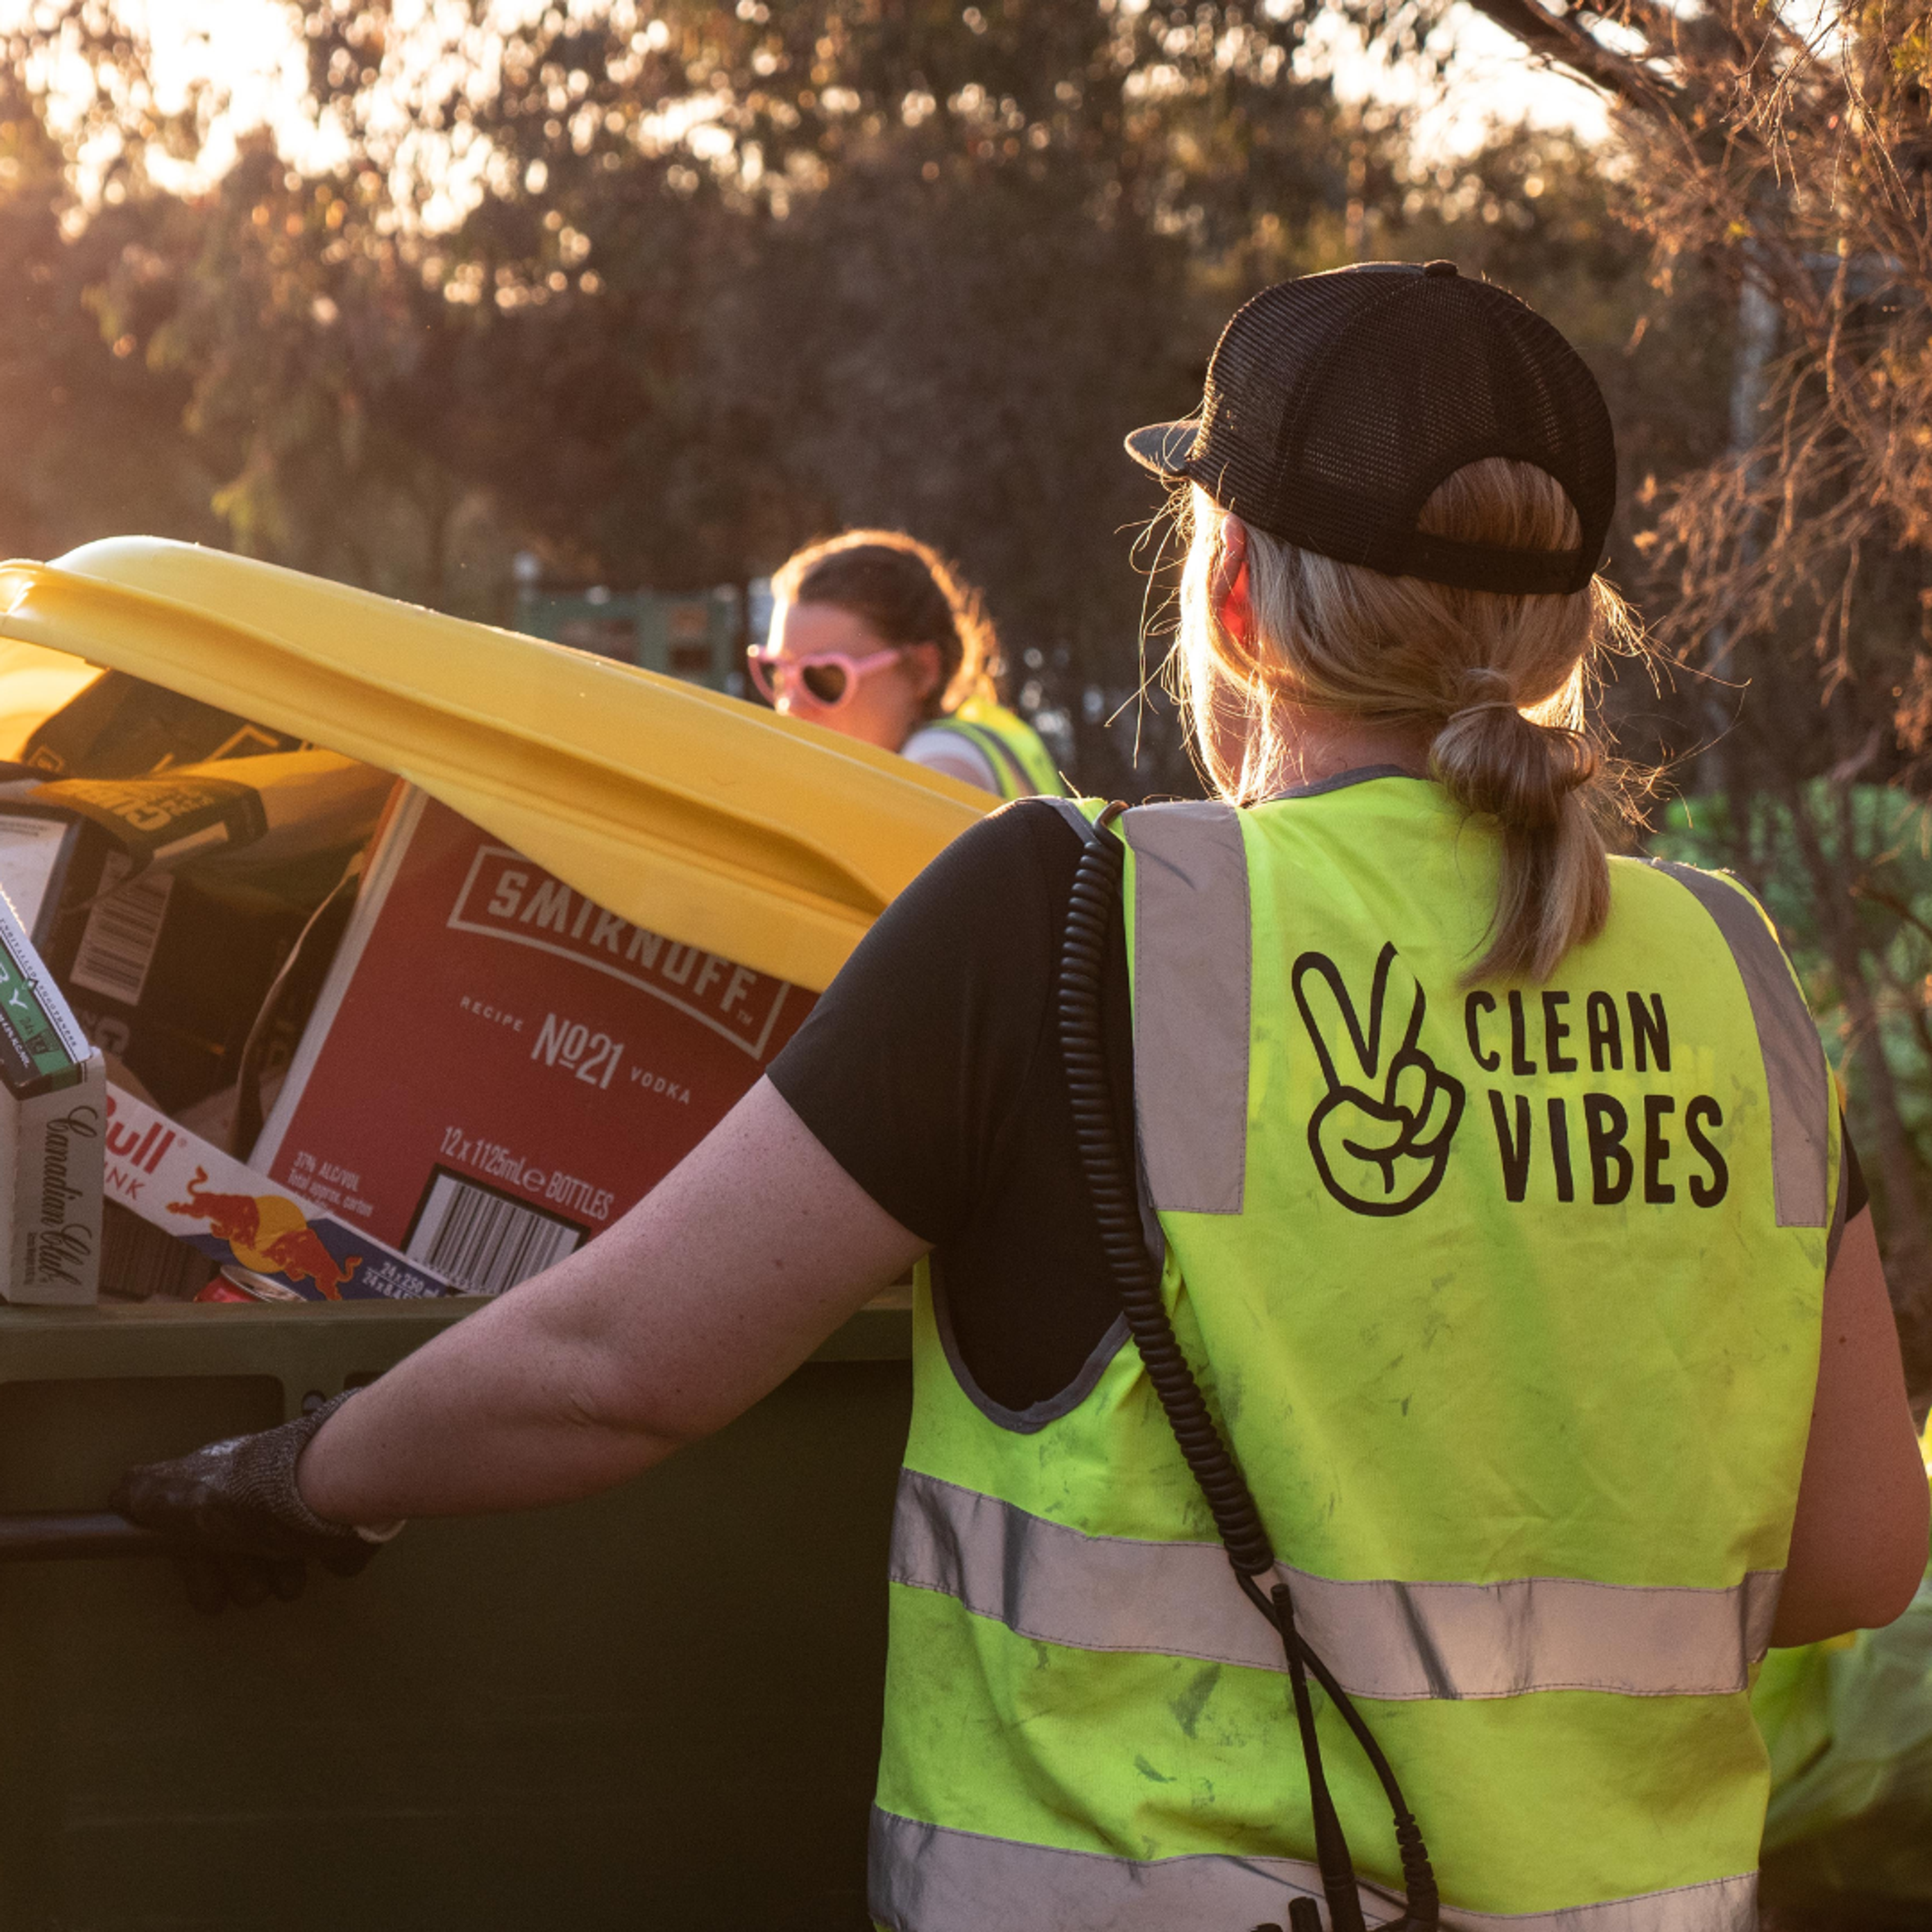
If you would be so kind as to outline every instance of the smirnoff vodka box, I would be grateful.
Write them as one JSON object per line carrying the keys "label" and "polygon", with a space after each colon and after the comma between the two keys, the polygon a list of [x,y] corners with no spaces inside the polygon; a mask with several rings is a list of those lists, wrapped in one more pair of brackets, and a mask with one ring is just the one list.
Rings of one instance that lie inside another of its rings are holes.
{"label": "smirnoff vodka box", "polygon": [[404,793],[373,851],[358,904],[284,1087],[254,1152],[255,1168],[470,1292],[495,1294],[563,1258],[626,1211],[688,1152],[751,1087],[807,1014],[814,996],[805,990],[617,917],[452,811],[412,790]]}

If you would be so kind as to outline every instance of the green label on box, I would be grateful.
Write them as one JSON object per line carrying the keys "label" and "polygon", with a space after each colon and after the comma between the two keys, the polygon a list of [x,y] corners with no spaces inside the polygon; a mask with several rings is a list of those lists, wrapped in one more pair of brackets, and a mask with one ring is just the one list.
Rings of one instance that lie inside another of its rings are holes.
{"label": "green label on box", "polygon": [[16,1097],[23,1098],[74,1084],[81,1078],[83,1070],[62,1043],[58,1030],[22,967],[0,929],[0,1078]]}

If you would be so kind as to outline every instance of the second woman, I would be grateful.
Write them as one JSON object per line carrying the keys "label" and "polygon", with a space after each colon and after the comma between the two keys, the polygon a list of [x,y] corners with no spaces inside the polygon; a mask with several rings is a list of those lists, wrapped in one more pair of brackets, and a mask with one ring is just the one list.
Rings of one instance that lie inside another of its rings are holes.
{"label": "second woman", "polygon": [[774,612],[769,642],[748,655],[753,682],[777,710],[884,748],[1004,799],[1064,791],[1050,754],[1032,727],[997,700],[999,646],[977,596],[931,547],[899,532],[857,529],[798,550],[773,577]]}

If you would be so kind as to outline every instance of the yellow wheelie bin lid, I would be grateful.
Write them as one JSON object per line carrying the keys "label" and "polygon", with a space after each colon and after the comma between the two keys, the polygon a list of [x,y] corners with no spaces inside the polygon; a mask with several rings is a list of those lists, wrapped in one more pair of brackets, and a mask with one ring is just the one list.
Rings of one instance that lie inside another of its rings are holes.
{"label": "yellow wheelie bin lid", "polygon": [[118,669],[398,774],[461,813],[624,919],[812,989],[822,991],[881,909],[942,848],[994,804],[986,794],[820,728],[652,673],[247,558],[163,539],[129,536],[92,542],[48,563],[0,564],[0,635]]}

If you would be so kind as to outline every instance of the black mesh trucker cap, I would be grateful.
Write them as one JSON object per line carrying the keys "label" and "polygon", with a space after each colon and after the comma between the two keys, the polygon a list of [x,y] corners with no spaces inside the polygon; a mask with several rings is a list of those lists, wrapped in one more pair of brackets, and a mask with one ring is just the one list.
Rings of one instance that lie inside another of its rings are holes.
{"label": "black mesh trucker cap", "polygon": [[[1560,333],[1512,295],[1438,262],[1367,265],[1306,277],[1265,289],[1239,309],[1226,327],[1209,364],[1199,416],[1138,430],[1126,439],[1130,454],[1162,476],[1190,479],[1242,520],[1304,549],[1387,574],[1515,594],[1571,593],[1586,587],[1602,556],[1616,498],[1616,454],[1609,415],[1594,377]],[[1462,465],[1498,456],[1542,468],[1566,490],[1582,526],[1582,543],[1570,551],[1528,550],[1455,542],[1418,531],[1415,520],[1426,499]]]}

